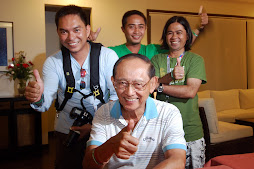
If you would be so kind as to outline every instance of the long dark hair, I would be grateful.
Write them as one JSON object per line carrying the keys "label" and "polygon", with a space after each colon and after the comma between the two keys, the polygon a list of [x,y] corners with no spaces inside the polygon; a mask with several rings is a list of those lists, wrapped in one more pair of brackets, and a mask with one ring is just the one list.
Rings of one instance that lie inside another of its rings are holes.
{"label": "long dark hair", "polygon": [[191,46],[193,37],[191,28],[188,22],[184,17],[180,16],[174,16],[170,18],[166,23],[164,27],[161,39],[162,42],[161,47],[163,49],[169,49],[169,46],[168,46],[166,38],[167,34],[168,27],[173,23],[177,22],[181,24],[184,28],[186,30],[187,36],[187,40],[185,46],[185,51],[187,51],[191,49]]}

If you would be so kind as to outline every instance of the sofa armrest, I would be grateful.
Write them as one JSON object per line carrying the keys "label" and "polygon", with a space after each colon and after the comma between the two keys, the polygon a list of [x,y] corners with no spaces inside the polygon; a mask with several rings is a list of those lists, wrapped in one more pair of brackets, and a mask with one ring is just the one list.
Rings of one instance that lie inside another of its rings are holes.
{"label": "sofa armrest", "polygon": [[207,120],[205,112],[204,107],[199,107],[199,111],[202,124],[203,127],[204,137],[207,145],[209,143],[210,145],[210,133]]}
{"label": "sofa armrest", "polygon": [[210,133],[207,120],[205,112],[204,107],[199,107],[199,113],[202,124],[204,136],[205,141],[206,145],[206,153],[205,151],[206,156],[206,160],[207,162],[210,158]]}

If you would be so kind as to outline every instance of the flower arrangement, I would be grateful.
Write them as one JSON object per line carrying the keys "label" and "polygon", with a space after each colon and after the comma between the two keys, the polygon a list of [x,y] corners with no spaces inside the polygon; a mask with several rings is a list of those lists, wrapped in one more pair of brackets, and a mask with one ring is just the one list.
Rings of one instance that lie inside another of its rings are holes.
{"label": "flower arrangement", "polygon": [[33,64],[31,61],[27,62],[26,62],[25,58],[26,54],[24,51],[19,51],[21,52],[15,53],[15,58],[12,58],[13,63],[8,66],[8,70],[6,74],[6,75],[11,77],[13,80],[17,79],[19,80],[20,88],[24,88],[28,79],[30,79],[33,74],[32,70]]}

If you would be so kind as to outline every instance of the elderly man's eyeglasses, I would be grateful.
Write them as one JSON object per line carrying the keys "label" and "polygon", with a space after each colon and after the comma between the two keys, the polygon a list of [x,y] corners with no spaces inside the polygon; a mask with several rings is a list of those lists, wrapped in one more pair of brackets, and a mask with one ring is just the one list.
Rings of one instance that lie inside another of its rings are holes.
{"label": "elderly man's eyeglasses", "polygon": [[123,90],[125,90],[130,86],[128,85],[132,85],[132,87],[137,91],[141,91],[145,90],[147,85],[150,81],[151,79],[146,83],[140,82],[130,82],[122,80],[117,80],[114,82],[115,88]]}

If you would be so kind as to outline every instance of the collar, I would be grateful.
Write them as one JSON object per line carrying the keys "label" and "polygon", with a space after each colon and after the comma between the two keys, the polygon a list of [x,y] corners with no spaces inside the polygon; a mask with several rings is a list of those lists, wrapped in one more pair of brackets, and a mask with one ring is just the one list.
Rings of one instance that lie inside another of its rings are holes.
{"label": "collar", "polygon": [[[140,52],[143,50],[144,46],[142,43],[138,52],[138,54],[142,54]],[[126,47],[124,48],[130,53],[128,54],[132,53],[126,45],[126,43],[122,44]]]}
{"label": "collar", "polygon": [[[148,120],[154,118],[156,118],[158,115],[157,109],[153,99],[151,97],[148,97],[147,101],[146,99],[146,106],[145,111],[143,116]],[[121,115],[122,117],[121,106],[119,100],[117,100],[114,104],[110,112],[111,117],[112,117],[116,119],[120,119]]]}
{"label": "collar", "polygon": [[[91,44],[89,43],[88,42],[89,46],[89,51],[87,57],[84,62],[82,66],[80,66],[80,65],[77,61],[72,55],[70,52],[71,63],[73,63],[78,67],[76,68],[80,70],[82,68],[86,70],[88,74],[90,72],[90,68],[89,63],[90,65],[89,61],[90,63],[90,56],[91,48]],[[80,75],[79,76],[80,78]]]}

